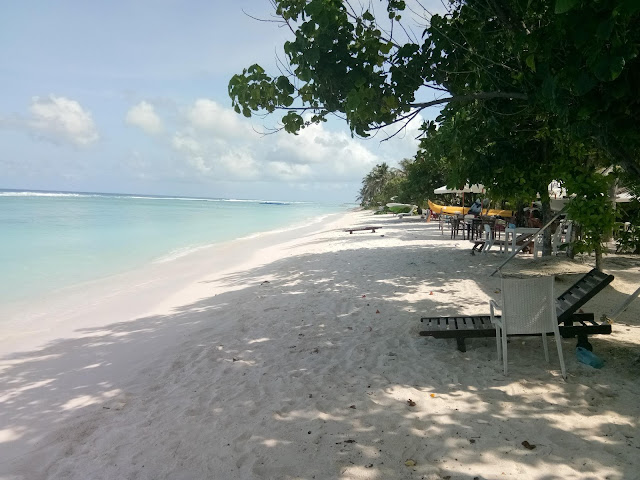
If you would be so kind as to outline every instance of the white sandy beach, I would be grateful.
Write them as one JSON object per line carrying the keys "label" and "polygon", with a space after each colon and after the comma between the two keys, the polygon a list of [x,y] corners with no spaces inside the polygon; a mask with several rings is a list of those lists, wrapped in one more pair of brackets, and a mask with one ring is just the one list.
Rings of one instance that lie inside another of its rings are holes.
{"label": "white sandy beach", "polygon": [[[177,260],[69,290],[62,299],[45,300],[22,310],[4,311],[0,347],[0,480],[73,479],[306,479],[640,479],[640,299],[615,321],[612,335],[591,336],[594,352],[607,362],[600,371],[576,362],[574,338],[562,341],[569,380],[563,381],[553,344],[550,363],[545,363],[538,337],[510,341],[510,374],[504,377],[493,339],[467,340],[467,353],[457,351],[455,341],[419,337],[421,315],[487,314],[489,298],[499,300],[500,278],[488,276],[505,257],[494,253],[470,256],[471,243],[440,234],[436,223],[352,211],[303,228],[259,236],[204,250]],[[582,309],[598,317],[615,309],[640,283],[640,257],[609,256],[603,269],[617,278]],[[343,228],[354,225],[381,225],[377,232],[344,233]],[[565,289],[578,278],[575,274],[556,276],[557,290]]]}

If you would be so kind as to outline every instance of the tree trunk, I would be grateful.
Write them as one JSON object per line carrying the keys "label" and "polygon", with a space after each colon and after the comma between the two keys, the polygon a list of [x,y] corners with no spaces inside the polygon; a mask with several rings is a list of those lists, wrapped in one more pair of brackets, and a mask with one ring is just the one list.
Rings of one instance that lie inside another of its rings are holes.
{"label": "tree trunk", "polygon": [[566,240],[570,243],[569,244],[566,251],[567,251],[567,257],[574,260],[575,254],[573,246],[573,239],[575,238],[577,239],[579,235],[580,229],[580,225],[579,225],[574,222],[574,226],[573,226],[571,238],[570,238]]}
{"label": "tree trunk", "polygon": [[527,224],[523,211],[524,204],[523,204],[519,202],[516,204],[515,213],[515,218],[516,226],[519,227],[525,227],[528,225]]}
{"label": "tree trunk", "polygon": [[597,270],[602,271],[602,247],[603,246],[599,245],[595,247],[595,258],[596,262],[595,267]]}
{"label": "tree trunk", "polygon": [[[545,184],[544,192],[540,194],[541,198],[542,212],[542,224],[545,225],[552,220],[553,216],[550,204],[550,198],[548,192],[547,186]],[[552,244],[551,246],[552,235],[551,228],[546,228],[543,233],[543,241],[542,256],[550,256],[552,252]]]}
{"label": "tree trunk", "polygon": [[[612,203],[612,207],[615,215],[616,207],[616,196],[618,185],[618,181],[616,180],[610,185],[609,192],[609,197]],[[604,239],[607,244],[613,240],[613,229],[609,229],[608,231],[604,232]]]}
{"label": "tree trunk", "polygon": [[[539,193],[541,201],[542,212],[542,224],[545,225],[552,220],[552,213],[550,205],[550,198],[548,188],[548,183],[539,186]],[[546,228],[543,233],[543,241],[542,256],[550,256],[552,252],[552,247],[551,243],[552,237],[551,228]],[[547,165],[548,149],[548,140],[545,140],[542,146],[541,154],[542,158],[542,165]]]}

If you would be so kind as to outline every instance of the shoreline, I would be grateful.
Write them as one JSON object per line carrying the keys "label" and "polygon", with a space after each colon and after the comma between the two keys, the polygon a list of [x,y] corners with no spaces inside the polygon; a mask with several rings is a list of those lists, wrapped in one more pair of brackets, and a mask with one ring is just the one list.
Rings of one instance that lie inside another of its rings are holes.
{"label": "shoreline", "polygon": [[145,202],[144,197],[97,194],[55,194],[63,198],[42,198],[27,191],[30,195],[0,197],[7,213],[1,217],[10,226],[17,222],[2,242],[4,255],[0,256],[6,262],[5,275],[12,279],[0,293],[0,309],[11,305],[28,304],[33,300],[67,288],[143,268],[150,263],[160,263],[173,260],[199,249],[272,231],[298,227],[307,223],[316,216],[345,212],[346,206],[315,203],[300,203],[292,207],[265,207],[257,201],[242,201],[164,197],[154,198],[152,202]]}
{"label": "shoreline", "polygon": [[[193,258],[168,278],[141,276],[127,289],[83,310],[90,323],[67,333],[59,324],[58,339],[36,348],[3,356],[0,439],[0,474],[12,480],[145,478],[154,479],[197,478],[251,479],[372,478],[546,478],[552,472],[560,478],[632,478],[637,468],[638,435],[637,370],[640,348],[639,302],[635,301],[614,325],[614,334],[591,337],[595,352],[608,363],[599,371],[576,362],[574,339],[562,340],[569,381],[563,382],[552,346],[551,363],[546,364],[535,338],[511,342],[509,376],[503,376],[492,339],[472,339],[465,354],[456,350],[454,341],[419,337],[421,315],[475,314],[488,309],[488,299],[499,299],[500,279],[487,276],[504,258],[497,254],[469,256],[470,242],[452,240],[438,231],[437,224],[358,211],[341,214],[321,224],[267,238],[248,239],[232,264],[233,249],[219,249],[220,263]],[[640,282],[640,259],[618,257],[607,261],[617,279],[582,308],[597,315],[610,311]],[[347,233],[344,227],[380,225],[381,231]],[[557,276],[559,290],[572,282],[573,275]],[[537,448],[529,450],[521,446],[524,440]]]}
{"label": "shoreline", "polygon": [[[349,212],[326,213],[311,221],[299,222],[272,230],[257,232],[234,239],[201,246],[175,257],[162,256],[144,265],[118,273],[59,288],[43,295],[38,302],[33,299],[21,300],[0,305],[0,317],[4,319],[0,324],[0,357],[20,350],[33,348],[54,338],[56,334],[31,337],[27,343],[15,343],[16,336],[23,337],[25,332],[18,334],[9,331],[26,327],[28,335],[48,331],[39,327],[38,322],[50,323],[44,317],[62,317],[63,331],[70,334],[70,328],[91,327],[101,322],[89,322],[85,325],[69,318],[78,304],[82,307],[87,297],[102,301],[125,294],[132,289],[142,290],[146,297],[169,295],[172,290],[185,288],[189,283],[197,281],[198,277],[239,267],[247,262],[243,256],[247,251],[254,255],[263,247],[262,242],[277,244],[291,240],[299,233],[304,234],[315,230],[317,225],[328,220],[334,222]],[[147,307],[134,301],[135,311],[129,316],[142,315]]]}

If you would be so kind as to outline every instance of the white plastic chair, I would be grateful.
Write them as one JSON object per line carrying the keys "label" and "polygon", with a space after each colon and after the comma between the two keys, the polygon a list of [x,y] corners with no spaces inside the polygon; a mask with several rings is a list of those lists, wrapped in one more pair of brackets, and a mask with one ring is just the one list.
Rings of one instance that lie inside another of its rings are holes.
{"label": "white plastic chair", "polygon": [[[506,230],[508,227],[506,222],[498,220],[496,220],[493,228],[493,232],[494,244],[496,239],[498,240],[499,249],[500,253],[507,253],[508,248],[506,234]],[[500,232],[504,233],[504,239],[500,239]]]}
{"label": "white plastic chair", "polygon": [[506,227],[504,234],[504,239],[505,253],[508,254],[516,249],[515,242],[516,236],[515,231],[515,227]]}
{"label": "white plastic chair", "polygon": [[552,246],[553,254],[557,255],[561,246],[565,244],[571,243],[572,229],[573,223],[570,219],[561,221],[552,238]]}
{"label": "white plastic chair", "polygon": [[541,232],[534,237],[533,242],[534,245],[533,252],[534,259],[537,259],[539,255],[542,255],[542,252],[544,244],[544,232]]}
{"label": "white plastic chair", "polygon": [[552,276],[522,279],[508,278],[502,278],[502,317],[496,317],[495,310],[501,307],[494,301],[490,300],[490,318],[496,329],[496,340],[498,360],[503,359],[504,374],[507,375],[508,370],[507,355],[507,336],[521,334],[542,334],[542,340],[546,361],[549,362],[549,355],[547,343],[547,333],[554,333],[562,374],[565,381],[567,377],[557,319]]}
{"label": "white plastic chair", "polygon": [[416,212],[417,208],[417,206],[415,205],[413,205],[409,212],[405,213],[398,213],[397,216],[399,219],[403,219],[406,216],[411,216]]}
{"label": "white plastic chair", "polygon": [[486,254],[491,247],[492,247],[494,243],[494,239],[493,234],[491,230],[491,226],[485,222],[484,227],[484,246],[482,250],[482,254]]}

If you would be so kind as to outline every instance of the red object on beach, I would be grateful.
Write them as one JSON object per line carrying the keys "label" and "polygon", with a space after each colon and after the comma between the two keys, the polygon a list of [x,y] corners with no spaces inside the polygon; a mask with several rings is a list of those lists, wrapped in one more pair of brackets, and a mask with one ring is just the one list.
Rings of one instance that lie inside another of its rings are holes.
{"label": "red object on beach", "polygon": [[381,312],[378,310],[376,310],[376,313],[378,314]]}
{"label": "red object on beach", "polygon": [[362,298],[366,298],[366,295],[362,295]]}
{"label": "red object on beach", "polygon": [[433,295],[434,294],[433,291],[430,291],[429,295]]}

